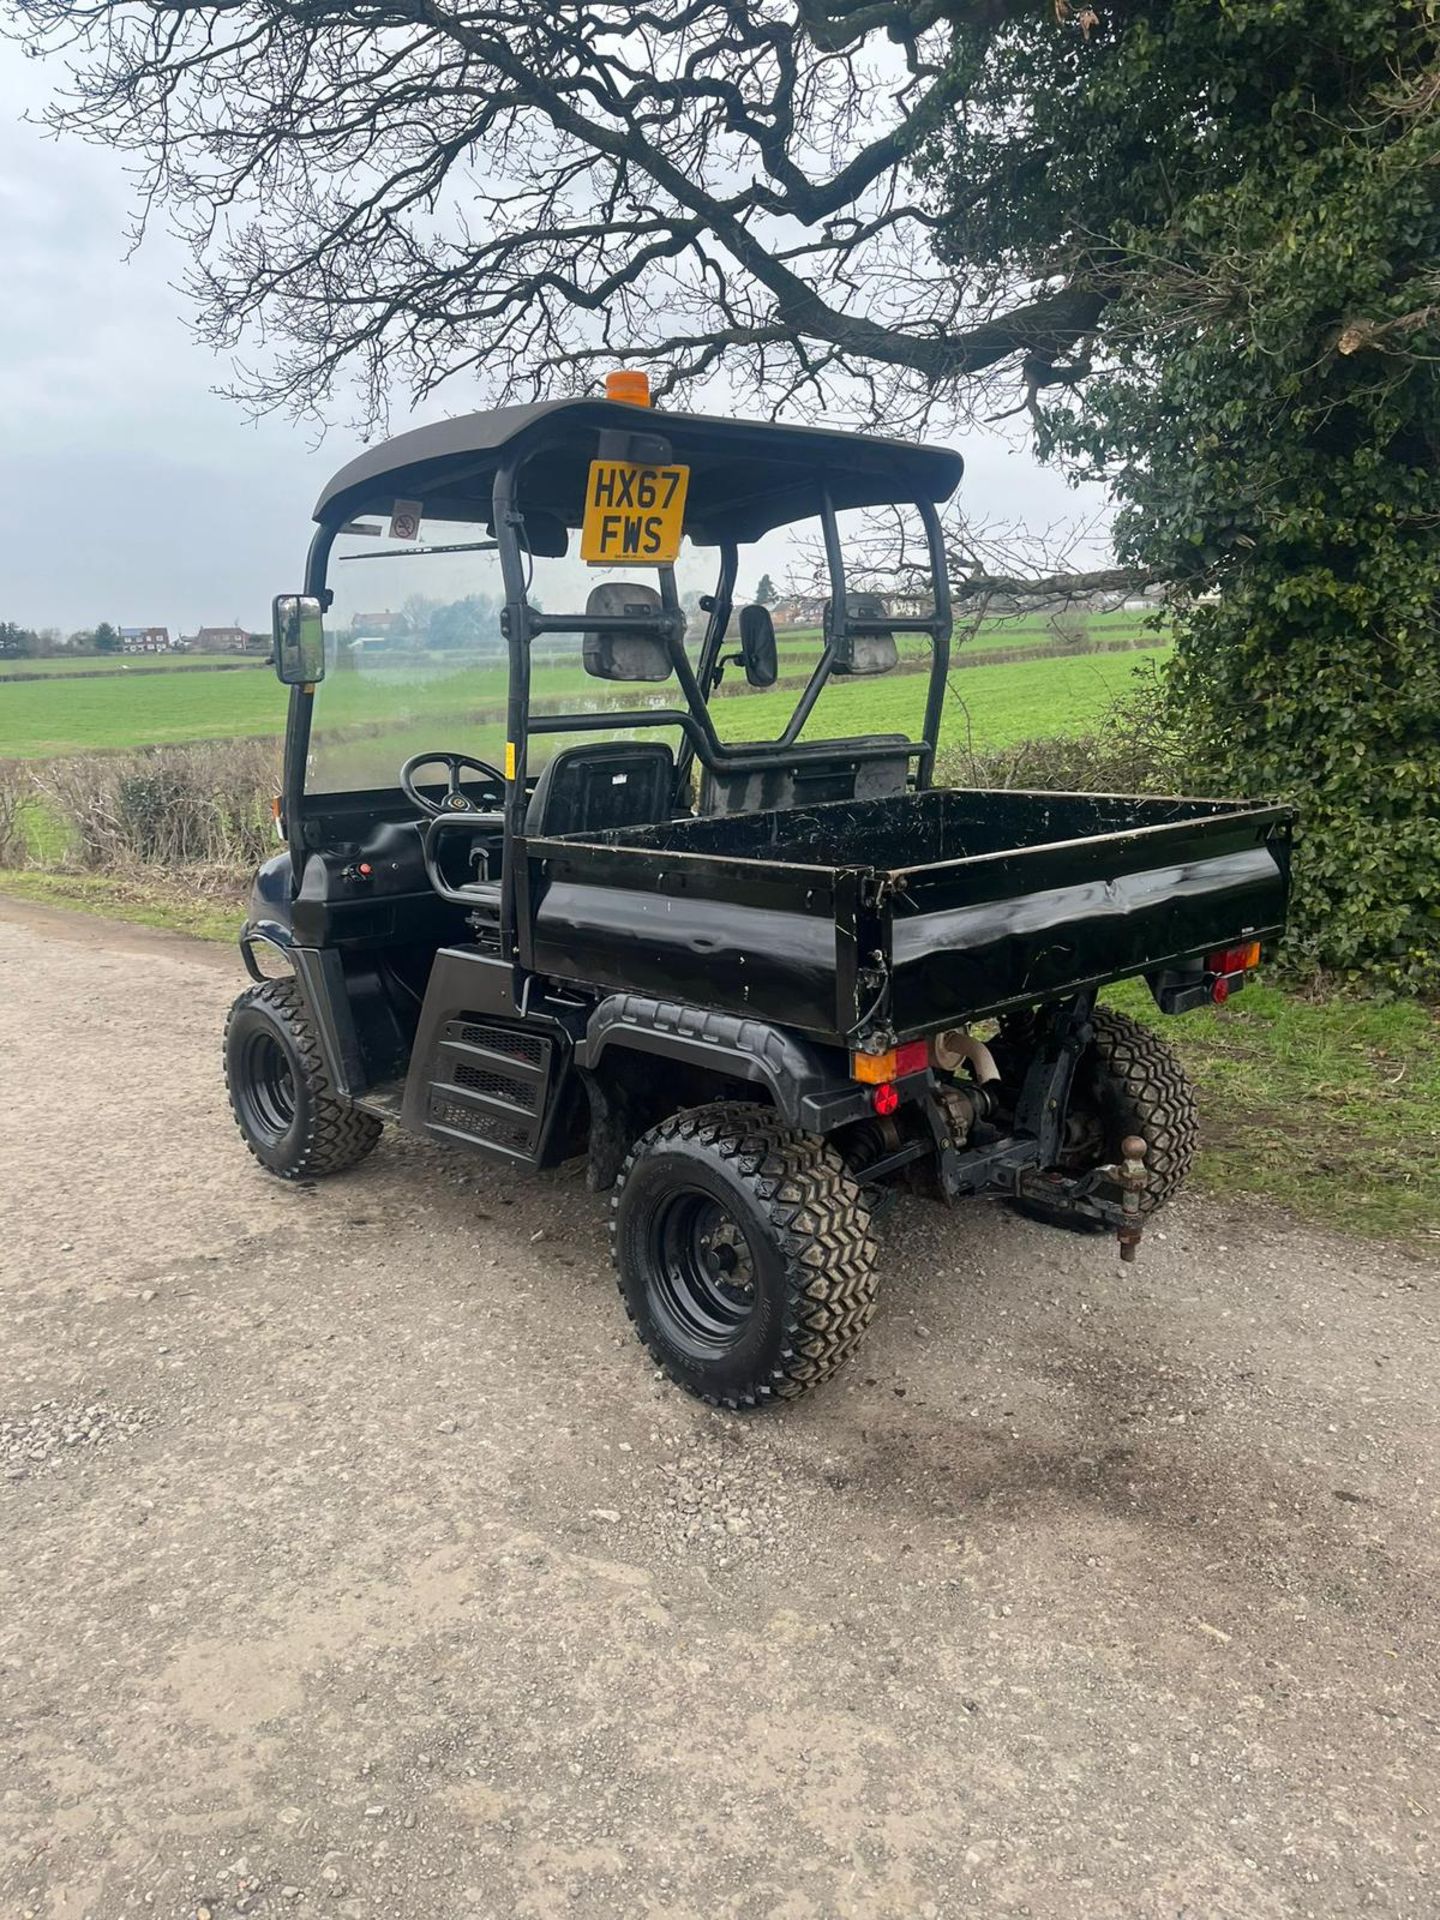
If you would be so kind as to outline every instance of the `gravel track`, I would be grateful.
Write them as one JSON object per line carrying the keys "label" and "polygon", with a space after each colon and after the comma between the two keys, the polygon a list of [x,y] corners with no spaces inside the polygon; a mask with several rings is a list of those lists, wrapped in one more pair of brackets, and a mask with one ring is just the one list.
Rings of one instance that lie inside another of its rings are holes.
{"label": "gravel track", "polygon": [[857,1362],[803,1403],[749,1419],[713,1414],[661,1384],[625,1324],[605,1257],[605,1207],[570,1169],[527,1184],[391,1133],[355,1174],[295,1191],[260,1174],[233,1133],[217,1066],[223,1011],[244,980],[232,954],[14,902],[0,905],[0,1916],[327,1914],[355,1920],[541,1917],[1246,1920],[1440,1911],[1433,1842],[1440,1803],[1436,1497],[1440,1271],[1399,1251],[1324,1237],[1240,1208],[1181,1201],[1125,1269],[1108,1243],[1057,1234],[984,1205],[955,1213],[909,1202],[887,1223],[881,1308]]}

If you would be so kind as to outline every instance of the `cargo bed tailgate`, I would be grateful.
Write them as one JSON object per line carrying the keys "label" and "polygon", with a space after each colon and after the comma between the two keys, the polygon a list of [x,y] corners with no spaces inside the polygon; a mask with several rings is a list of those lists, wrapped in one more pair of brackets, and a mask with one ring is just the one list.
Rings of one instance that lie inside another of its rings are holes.
{"label": "cargo bed tailgate", "polygon": [[[1207,948],[1278,934],[1283,925],[1288,887],[1290,812],[1280,807],[1134,799],[1128,803],[1141,825],[889,871],[877,878],[881,907],[888,903],[891,1022],[898,1033],[922,1029],[946,1013],[971,1016],[1050,996],[1098,981],[1152,972]],[[1076,827],[1086,819],[1088,796],[1045,796],[1044,807],[1054,826],[1066,825],[1066,800]],[[1012,806],[1043,797],[1011,795]]]}

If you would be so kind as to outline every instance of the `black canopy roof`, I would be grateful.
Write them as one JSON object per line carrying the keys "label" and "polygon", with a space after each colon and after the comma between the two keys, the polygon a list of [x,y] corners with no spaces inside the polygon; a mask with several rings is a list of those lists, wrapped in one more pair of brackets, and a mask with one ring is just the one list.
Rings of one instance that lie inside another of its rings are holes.
{"label": "black canopy roof", "polygon": [[825,484],[837,509],[948,498],[960,480],[964,462],[953,450],[831,430],[663,411],[598,398],[541,402],[460,416],[401,434],[360,454],[333,477],[315,505],[315,520],[335,525],[361,513],[388,512],[394,499],[419,500],[427,518],[484,521],[490,517],[491,487],[497,466],[516,452],[526,457],[518,488],[521,508],[549,511],[573,527],[582,519],[587,468],[597,452],[596,434],[606,431],[664,437],[675,460],[691,467],[685,526],[694,538],[752,540],[770,529],[817,514]]}

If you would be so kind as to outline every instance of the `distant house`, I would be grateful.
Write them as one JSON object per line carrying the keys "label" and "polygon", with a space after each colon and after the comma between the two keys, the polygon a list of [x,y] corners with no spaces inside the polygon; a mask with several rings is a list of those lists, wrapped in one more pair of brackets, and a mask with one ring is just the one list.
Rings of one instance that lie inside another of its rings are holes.
{"label": "distant house", "polygon": [[821,624],[825,602],[822,598],[793,596],[778,603],[772,610],[772,619],[775,627],[817,627]]}
{"label": "distant house", "polygon": [[251,637],[245,629],[237,625],[208,627],[203,625],[188,644],[195,651],[201,653],[221,653],[244,652],[248,650]]}
{"label": "distant house", "polygon": [[218,627],[201,627],[195,635],[184,638],[179,644],[187,651],[206,654],[228,653],[233,654],[268,654],[273,642],[269,633],[255,633],[236,625]]}
{"label": "distant house", "polygon": [[119,629],[122,651],[131,654],[149,654],[173,651],[168,628],[163,626],[123,627]]}
{"label": "distant house", "polygon": [[[826,599],[815,596],[792,596],[778,603],[772,610],[772,619],[777,628],[814,628],[822,626]],[[896,620],[927,619],[933,616],[933,598],[927,595],[901,593],[880,597],[884,608],[884,617]]]}
{"label": "distant house", "polygon": [[350,627],[352,635],[359,637],[387,636],[398,631],[404,631],[406,624],[405,616],[389,610],[378,612],[358,612],[351,618]]}
{"label": "distant house", "polygon": [[934,614],[934,595],[917,593],[903,593],[883,597],[887,617],[894,620],[909,619],[931,619]]}

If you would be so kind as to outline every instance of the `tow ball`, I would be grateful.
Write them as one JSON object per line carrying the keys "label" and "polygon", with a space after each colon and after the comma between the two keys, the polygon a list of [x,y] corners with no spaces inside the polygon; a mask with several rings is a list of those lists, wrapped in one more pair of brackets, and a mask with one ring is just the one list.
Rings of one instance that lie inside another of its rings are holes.
{"label": "tow ball", "polygon": [[1135,1260],[1143,1232],[1140,1205],[1145,1183],[1147,1144],[1141,1137],[1133,1135],[1122,1140],[1119,1181],[1122,1191],[1123,1220],[1118,1230],[1120,1260],[1129,1263]]}

